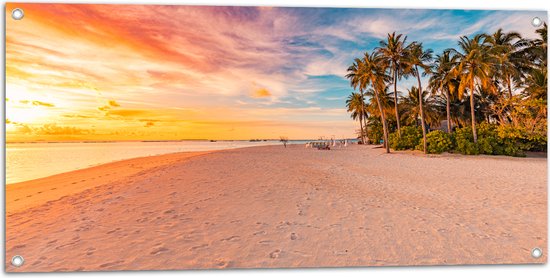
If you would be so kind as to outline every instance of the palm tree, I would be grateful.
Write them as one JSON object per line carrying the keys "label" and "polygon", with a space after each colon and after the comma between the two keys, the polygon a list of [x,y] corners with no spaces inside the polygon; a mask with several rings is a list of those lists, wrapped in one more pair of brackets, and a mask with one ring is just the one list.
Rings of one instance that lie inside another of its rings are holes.
{"label": "palm tree", "polygon": [[524,68],[527,63],[525,56],[519,55],[521,54],[516,51],[521,48],[524,42],[518,32],[512,32],[506,33],[501,29],[499,29],[490,36],[486,36],[486,42],[490,49],[490,53],[495,60],[495,70],[496,78],[501,79],[508,92],[508,97],[512,99],[513,93],[513,81],[518,82],[521,78],[522,73],[521,69]]}
{"label": "palm tree", "polygon": [[[393,93],[388,91],[388,86],[386,86],[382,92],[378,93],[382,108],[385,114],[391,114],[393,111],[395,101],[393,97]],[[367,104],[366,110],[371,114],[380,117],[380,113],[377,100],[375,91],[371,87],[364,92],[365,97],[370,100]]]}
{"label": "palm tree", "polygon": [[532,66],[525,80],[525,88],[523,93],[532,98],[540,98],[546,100],[547,92],[547,40],[548,42],[547,33],[547,25],[545,22],[542,27],[536,30],[536,32],[540,38],[532,40],[529,45],[525,50],[527,58],[532,61]]}
{"label": "palm tree", "polygon": [[[358,88],[361,96],[362,96],[364,100],[364,94],[363,93],[365,89],[366,91],[367,82],[361,72],[363,64],[362,60],[358,58],[356,58],[355,60],[354,58],[354,63],[347,69],[348,75],[347,73],[346,78],[350,79],[351,86],[355,89]],[[361,134],[361,138],[364,143],[365,139],[363,134]],[[364,101],[362,102],[363,106],[366,106],[365,105]],[[362,111],[363,109],[364,111],[365,107],[363,107]],[[365,121],[365,125],[366,123],[366,119],[364,119]]]}
{"label": "palm tree", "polygon": [[479,34],[471,38],[464,36],[461,37],[458,44],[460,50],[450,49],[451,54],[457,55],[457,59],[459,60],[459,64],[453,68],[453,74],[460,77],[460,81],[458,91],[459,95],[464,94],[466,89],[469,89],[470,99],[470,109],[472,130],[474,142],[477,143],[477,136],[475,110],[475,88],[478,86],[484,89],[493,90],[494,85],[491,76],[491,72],[493,68],[493,59],[491,55],[489,55],[489,49],[485,40],[487,36]]}
{"label": "palm tree", "polygon": [[547,69],[545,68],[534,68],[530,73],[525,80],[525,88],[523,93],[527,98],[536,99],[540,99],[547,100],[547,86],[548,82]]}
{"label": "palm tree", "polygon": [[367,51],[364,55],[363,59],[355,59],[354,64],[348,68],[348,73],[345,78],[350,79],[351,84],[354,89],[359,88],[361,92],[370,86],[374,91],[379,110],[383,128],[384,138],[384,143],[387,153],[389,153],[388,130],[385,114],[385,112],[382,106],[379,94],[384,91],[386,79],[388,79],[385,73],[386,69],[384,65],[382,57],[376,52],[369,54]]}
{"label": "palm tree", "polygon": [[417,78],[418,86],[418,95],[420,116],[422,128],[423,136],[423,141],[424,153],[427,153],[426,130],[423,105],[422,86],[420,76],[421,75],[420,70],[422,68],[424,76],[430,72],[430,63],[433,58],[432,55],[433,51],[431,49],[423,50],[422,43],[413,42],[408,49],[405,62],[407,66],[407,70],[411,73],[411,75]]}
{"label": "palm tree", "polygon": [[548,40],[547,33],[547,26],[546,21],[542,27],[536,30],[536,32],[540,37],[529,42],[529,46],[525,49],[526,54],[529,58],[535,65],[539,65],[542,67],[546,68],[547,64],[547,44]]}
{"label": "palm tree", "polygon": [[446,108],[447,132],[452,133],[451,111],[451,92],[455,91],[458,86],[458,80],[451,75],[452,68],[456,65],[456,61],[455,56],[451,56],[449,51],[445,51],[440,55],[436,55],[434,64],[431,72],[432,74],[429,80],[429,86],[432,90],[432,92],[440,94],[444,92],[445,96]]}
{"label": "palm tree", "polygon": [[[406,124],[418,126],[418,120],[420,117],[420,107],[418,87],[414,86],[407,90],[407,95],[401,97],[401,105],[404,109],[401,114],[403,120]],[[422,94],[424,106],[423,107],[423,112],[425,121],[430,125],[434,125],[439,121],[441,112],[440,114],[439,108],[441,107],[439,102],[437,98],[433,97],[429,97],[429,92],[425,90]]]}
{"label": "palm tree", "polygon": [[346,101],[347,112],[351,112],[351,118],[355,120],[359,119],[360,127],[360,136],[363,143],[365,143],[365,134],[363,122],[364,119],[369,118],[367,113],[366,108],[364,101],[364,97],[360,94],[353,91]]}
{"label": "palm tree", "polygon": [[[387,35],[387,41],[380,41],[380,47],[376,48],[376,51],[380,53],[385,61],[388,65],[390,69],[390,74],[392,79],[394,89],[393,91],[394,95],[394,99],[398,99],[397,92],[397,80],[401,78],[402,74],[401,63],[404,58],[406,50],[405,43],[407,38],[406,36],[402,38],[402,34],[397,35],[394,31],[393,33]],[[400,136],[400,120],[397,100],[394,104],[395,114],[397,125],[397,131]]]}

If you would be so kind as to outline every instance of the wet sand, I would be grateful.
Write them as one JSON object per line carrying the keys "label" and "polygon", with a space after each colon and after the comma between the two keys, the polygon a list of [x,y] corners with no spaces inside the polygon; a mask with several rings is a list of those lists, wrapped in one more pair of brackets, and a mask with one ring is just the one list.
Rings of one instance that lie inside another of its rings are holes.
{"label": "wet sand", "polygon": [[[64,271],[231,268],[329,267],[352,266],[463,264],[541,263],[547,262],[547,159],[449,155],[424,155],[405,153],[385,154],[381,148],[354,145],[347,148],[320,151],[293,145],[286,149],[282,146],[255,147],[204,153],[183,153],[133,159],[6,186],[6,271]],[[8,262],[16,254],[24,256],[25,264],[18,269]],[[530,254],[533,247],[542,247],[544,256],[535,260]]]}

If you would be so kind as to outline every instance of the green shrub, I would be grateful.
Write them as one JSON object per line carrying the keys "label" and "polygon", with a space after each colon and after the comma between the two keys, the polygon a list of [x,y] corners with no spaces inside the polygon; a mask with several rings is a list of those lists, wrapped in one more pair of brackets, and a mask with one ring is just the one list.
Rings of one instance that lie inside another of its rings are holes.
{"label": "green shrub", "polygon": [[380,121],[372,117],[370,117],[368,122],[367,125],[367,129],[366,131],[369,143],[372,144],[380,144],[380,142],[383,138],[383,127]]}
{"label": "green shrub", "polygon": [[465,154],[481,154],[496,155],[519,156],[525,156],[525,151],[540,148],[546,150],[546,136],[538,136],[534,134],[530,134],[524,129],[511,126],[499,126],[486,123],[482,123],[477,126],[478,136],[478,140],[477,144],[473,144],[473,136],[471,133],[471,127],[458,128],[454,134],[455,145],[456,144],[455,150],[460,153]]}
{"label": "green shrub", "polygon": [[473,138],[472,131],[471,127],[467,126],[462,128],[457,128],[453,134],[453,138],[455,143],[455,151],[462,154],[475,155],[480,154],[477,145],[473,142]]}
{"label": "green shrub", "polygon": [[533,132],[527,134],[527,141],[530,143],[528,151],[541,151],[546,152],[547,150],[547,134],[544,132]]}
{"label": "green shrub", "polygon": [[527,132],[524,128],[520,128],[511,126],[498,126],[499,145],[501,146],[500,154],[514,156],[525,156],[525,151],[546,151],[546,142],[547,138],[546,135],[540,136],[540,134],[532,133]]}
{"label": "green shrub", "polygon": [[477,124],[478,140],[477,145],[479,154],[489,154],[487,155],[495,154],[499,154],[499,139],[498,134],[497,127],[498,126],[486,123],[482,123],[478,125]]}
{"label": "green shrub", "polygon": [[422,140],[422,132],[419,127],[409,126],[405,126],[401,128],[401,136],[399,136],[397,132],[391,133],[389,139],[390,147],[395,150],[399,150],[414,149]]}
{"label": "green shrub", "polygon": [[457,129],[454,136],[456,146],[455,150],[460,153],[469,155],[486,154],[490,155],[497,154],[504,154],[503,147],[501,143],[496,125],[485,123],[481,123],[476,126],[478,138],[476,145],[473,140],[472,128],[469,126]]}
{"label": "green shrub", "polygon": [[[427,149],[427,153],[439,153],[451,151],[453,147],[452,137],[447,133],[443,131],[439,130],[434,131],[430,132],[426,135]],[[420,150],[423,150],[423,144],[422,139],[418,146]]]}

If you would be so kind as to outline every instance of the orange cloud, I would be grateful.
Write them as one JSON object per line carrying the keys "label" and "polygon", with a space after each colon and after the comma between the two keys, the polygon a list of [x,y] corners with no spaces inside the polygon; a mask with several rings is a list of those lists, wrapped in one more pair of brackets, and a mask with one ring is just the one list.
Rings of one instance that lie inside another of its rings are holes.
{"label": "orange cloud", "polygon": [[28,125],[23,123],[10,122],[17,125],[18,132],[22,134],[43,135],[88,135],[94,133],[90,130],[76,127],[68,126],[59,126],[55,123],[45,124],[41,126],[37,127],[32,127]]}
{"label": "orange cloud", "polygon": [[112,107],[120,107],[120,103],[119,105],[115,100],[108,100],[107,103],[107,105],[96,108],[101,111],[107,111],[111,110]]}
{"label": "orange cloud", "polygon": [[50,103],[40,101],[36,100],[30,101],[32,100],[20,100],[19,103],[24,104],[26,105],[31,104],[34,106],[54,107],[55,107],[55,105]]}
{"label": "orange cloud", "polygon": [[107,116],[111,116],[130,117],[141,117],[146,116],[151,114],[148,110],[136,109],[119,109],[117,110],[110,110],[107,112]]}
{"label": "orange cloud", "polygon": [[46,124],[40,127],[33,130],[33,133],[37,135],[80,135],[89,134],[93,133],[90,130],[78,128],[79,127],[63,126],[56,126],[58,125],[54,123],[52,124]]}
{"label": "orange cloud", "polygon": [[253,92],[252,97],[257,98],[263,98],[272,96],[272,94],[265,88],[261,88]]}
{"label": "orange cloud", "polygon": [[65,114],[63,115],[62,116],[62,117],[69,118],[80,118],[84,119],[93,118],[95,117],[83,115],[77,114]]}
{"label": "orange cloud", "polygon": [[32,100],[32,105],[37,106],[52,107],[56,106],[53,104],[40,101],[35,101],[37,100],[33,101]]}
{"label": "orange cloud", "polygon": [[22,124],[18,124],[17,127],[17,132],[21,134],[32,134],[33,132],[33,131],[28,125]]}

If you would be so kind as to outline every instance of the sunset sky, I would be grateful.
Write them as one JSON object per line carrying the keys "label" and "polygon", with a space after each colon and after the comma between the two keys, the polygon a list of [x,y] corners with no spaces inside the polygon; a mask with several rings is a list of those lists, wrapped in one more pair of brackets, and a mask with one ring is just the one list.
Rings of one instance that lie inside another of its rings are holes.
{"label": "sunset sky", "polygon": [[[500,27],[507,31],[517,31],[526,37],[536,37],[530,22],[535,15],[546,21],[546,12],[345,9],[305,8],[99,5],[8,4],[6,14],[6,141],[125,140],[226,139],[277,138],[284,135],[292,139],[315,139],[321,136],[354,137],[358,125],[351,120],[345,108],[345,99],[353,91],[344,75],[353,58],[376,47],[389,31],[408,35],[408,41],[419,40],[437,53],[455,46],[459,36],[494,31]],[[23,8],[26,17],[18,21],[11,18],[13,8]],[[413,84],[413,79],[401,81],[398,90],[405,90]]]}

